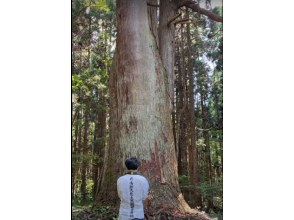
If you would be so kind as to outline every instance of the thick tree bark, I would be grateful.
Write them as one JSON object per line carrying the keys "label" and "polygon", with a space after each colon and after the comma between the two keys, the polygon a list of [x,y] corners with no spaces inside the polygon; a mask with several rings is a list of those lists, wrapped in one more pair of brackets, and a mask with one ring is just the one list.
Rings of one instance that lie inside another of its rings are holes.
{"label": "thick tree bark", "polygon": [[[149,25],[151,32],[155,38],[157,47],[158,47],[159,43],[158,34],[158,20],[157,15],[158,9],[157,7],[149,6],[148,9],[148,19]],[[158,0],[148,0],[149,5],[156,5],[158,4]]]}
{"label": "thick tree bark", "polygon": [[116,181],[119,176],[123,174],[125,159],[131,156],[137,156],[141,161],[141,173],[149,179],[151,189],[154,193],[154,198],[150,200],[151,207],[159,208],[168,206],[181,212],[190,211],[189,207],[183,198],[178,185],[177,163],[174,146],[169,104],[168,90],[164,76],[165,72],[157,49],[155,40],[148,26],[147,6],[147,2],[142,0],[121,0],[117,2],[117,15],[118,27],[117,44],[115,58],[115,70],[111,73],[110,84],[110,97],[111,103],[110,116],[111,120],[110,125],[110,142],[107,154],[106,164],[101,189],[99,193],[99,199],[103,201],[112,203],[114,202],[118,203],[118,199],[116,189]]}

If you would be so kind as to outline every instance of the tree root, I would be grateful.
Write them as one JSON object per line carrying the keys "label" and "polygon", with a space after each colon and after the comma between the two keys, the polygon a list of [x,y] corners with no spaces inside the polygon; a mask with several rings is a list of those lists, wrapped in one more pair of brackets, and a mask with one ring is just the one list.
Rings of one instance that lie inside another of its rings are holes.
{"label": "tree root", "polygon": [[145,210],[145,219],[148,220],[212,220],[211,218],[204,213],[194,209],[191,209],[191,212],[183,213],[169,209],[168,207],[163,207],[157,210],[158,211]]}

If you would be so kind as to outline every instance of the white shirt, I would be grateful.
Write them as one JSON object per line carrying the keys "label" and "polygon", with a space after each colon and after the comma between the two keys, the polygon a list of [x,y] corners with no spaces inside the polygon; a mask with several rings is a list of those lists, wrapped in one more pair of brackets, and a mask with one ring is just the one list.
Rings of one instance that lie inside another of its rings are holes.
{"label": "white shirt", "polygon": [[148,196],[149,184],[146,178],[140,175],[135,175],[127,174],[125,175],[120,177],[117,181],[117,185],[118,195],[121,201],[120,205],[119,214],[119,220],[129,220],[135,218],[137,218],[144,219],[144,215],[143,200],[145,200]]}

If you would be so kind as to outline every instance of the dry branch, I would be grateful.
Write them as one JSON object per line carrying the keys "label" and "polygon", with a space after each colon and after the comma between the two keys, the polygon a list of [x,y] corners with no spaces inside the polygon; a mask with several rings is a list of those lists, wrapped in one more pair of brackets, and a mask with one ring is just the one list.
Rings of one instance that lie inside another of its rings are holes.
{"label": "dry branch", "polygon": [[191,9],[195,12],[197,12],[201,14],[205,15],[212,20],[219,22],[223,22],[223,17],[216,14],[212,12],[202,8],[195,2],[191,0],[187,0],[181,1],[177,0],[176,3],[178,8],[185,6]]}

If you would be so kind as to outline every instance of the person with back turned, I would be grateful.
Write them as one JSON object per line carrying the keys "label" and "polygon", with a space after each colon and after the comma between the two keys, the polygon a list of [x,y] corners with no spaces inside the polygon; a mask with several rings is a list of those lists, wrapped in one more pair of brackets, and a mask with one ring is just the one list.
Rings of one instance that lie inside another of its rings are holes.
{"label": "person with back turned", "polygon": [[134,156],[125,161],[125,166],[127,167],[128,171],[126,174],[118,178],[117,183],[117,187],[118,195],[121,201],[120,203],[119,216],[119,220],[144,220],[144,209],[143,202],[148,196],[149,184],[147,180],[144,176],[138,174],[137,170],[140,164],[138,160]]}

